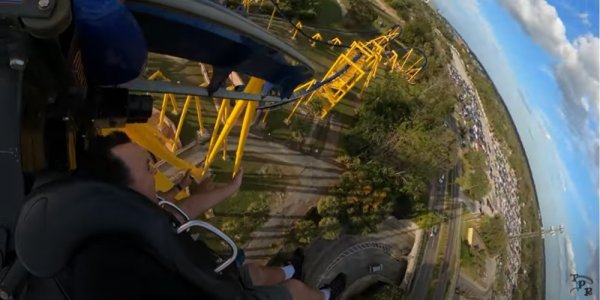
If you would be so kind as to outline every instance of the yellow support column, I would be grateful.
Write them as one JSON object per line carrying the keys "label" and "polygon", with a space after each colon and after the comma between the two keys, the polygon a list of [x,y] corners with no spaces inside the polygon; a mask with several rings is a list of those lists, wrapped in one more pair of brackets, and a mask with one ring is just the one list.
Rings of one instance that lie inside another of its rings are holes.
{"label": "yellow support column", "polygon": [[164,94],[163,96],[163,100],[159,117],[159,122],[158,126],[161,127],[162,127],[164,120],[165,115],[168,102],[168,94]]}
{"label": "yellow support column", "polygon": [[[219,133],[217,138],[216,138],[214,147],[212,149],[208,149],[203,170],[203,176],[208,170],[208,166],[210,166],[214,160],[214,159],[220,148],[219,146],[225,142],[227,136],[231,130],[235,122],[241,113],[246,104],[241,101],[237,103],[227,121],[223,127],[222,131]],[[213,136],[217,134],[216,132],[213,132]]]}
{"label": "yellow support column", "polygon": [[[230,113],[230,100],[223,99],[222,106],[224,106],[224,107],[223,121],[225,125],[226,123]],[[227,159],[227,135],[226,135],[223,141],[222,146],[222,159],[225,160]]]}
{"label": "yellow support column", "polygon": [[[403,62],[401,66],[397,70],[406,78],[409,83],[413,84],[416,77],[420,72],[422,70],[422,66],[416,66],[424,60],[424,56],[418,56],[417,55],[418,59],[412,55],[416,52],[411,48],[402,58]],[[410,63],[412,64],[406,68],[405,66]],[[420,54],[415,54],[418,55]]]}
{"label": "yellow support column", "polygon": [[380,55],[376,53],[371,64],[370,68],[370,72],[369,72],[365,81],[359,93],[359,96],[361,96],[363,92],[368,86],[370,83],[371,79],[375,77],[378,70],[379,62],[381,61],[381,57]]}
{"label": "yellow support column", "polygon": [[[292,110],[288,116],[284,121],[285,125],[290,125],[291,119],[298,107],[306,100],[307,96],[306,96],[296,101]],[[305,91],[309,90],[316,82],[316,79],[312,79],[312,80],[297,87],[294,91],[294,93],[304,90]]]}
{"label": "yellow support column", "polygon": [[296,34],[297,36],[298,31],[302,29],[302,23],[299,21],[298,21],[295,26],[292,32],[292,35],[291,39],[294,40],[296,39]]}
{"label": "yellow support column", "polygon": [[276,13],[276,9],[274,6],[273,9],[271,16],[270,16],[267,28],[267,30],[268,32],[270,28],[275,14]]}
{"label": "yellow support column", "polygon": [[316,45],[316,41],[322,41],[322,37],[319,32],[315,33],[311,38],[312,38],[311,45],[311,47],[315,47]]}
{"label": "yellow support column", "polygon": [[[244,109],[249,109],[253,112],[246,112],[242,127],[242,132],[238,144],[238,151],[236,151],[236,166],[234,169],[234,174],[238,170],[241,160],[247,135],[244,130],[248,130],[253,118],[257,103],[252,101],[237,100],[235,105],[232,111],[220,132],[212,132],[213,136],[218,135],[212,143],[207,152],[203,168],[203,176],[207,172],[219,151],[219,145],[222,145]],[[251,77],[243,92],[256,94],[260,93],[261,89],[264,84],[264,80],[255,77]],[[249,105],[249,103],[253,103],[253,105]],[[241,145],[241,152],[239,149]]]}
{"label": "yellow support column", "polygon": [[148,77],[148,80],[154,80],[159,77],[166,81],[168,81],[168,79],[164,76],[160,70],[158,70],[153,73],[153,74]]}
{"label": "yellow support column", "polygon": [[267,110],[263,112],[263,117],[261,121],[261,122],[263,125],[266,124],[267,119],[270,112],[271,111]]}
{"label": "yellow support column", "polygon": [[328,42],[333,45],[331,46],[329,47],[333,50],[335,46],[334,45],[341,45],[342,43],[342,41],[337,37],[334,38],[328,41]]}
{"label": "yellow support column", "polygon": [[407,74],[410,75],[410,76],[407,81],[412,84],[416,83],[414,82],[414,78],[418,75],[422,68],[420,67],[418,68],[416,68],[413,72],[412,70],[412,74]]}
{"label": "yellow support column", "polygon": [[202,114],[201,102],[200,97],[196,96],[194,96],[196,109],[198,124],[199,127],[198,132],[199,135],[202,136],[205,134],[203,123]]}
{"label": "yellow support column", "polygon": [[[162,124],[162,119],[164,119],[164,115],[163,111],[166,110],[166,106],[165,97],[167,97],[170,99],[172,106],[172,113],[176,115],[177,113],[178,115],[178,108],[176,102],[175,96],[172,94],[167,93],[163,95],[163,103],[161,111],[161,116],[162,114],[161,122],[158,124]],[[171,82],[171,80],[167,77],[159,70],[158,70],[148,77],[148,80],[152,80],[159,79],[159,78],[163,81],[167,82]]]}
{"label": "yellow support column", "polygon": [[168,94],[171,103],[173,108],[172,113],[172,114],[177,115],[178,113],[178,107],[176,102],[176,98],[174,94]]}
{"label": "yellow support column", "polygon": [[219,129],[222,122],[221,121],[223,117],[225,108],[223,106],[223,102],[222,102],[220,107],[219,108],[217,116],[213,130],[213,132],[211,135],[210,141],[208,149],[212,149],[215,145],[217,137],[217,132],[219,132]]}
{"label": "yellow support column", "polygon": [[401,66],[400,67],[399,71],[402,72],[404,71],[404,66],[405,66],[413,51],[412,47],[402,58],[403,62]]}
{"label": "yellow support column", "polygon": [[257,105],[258,103],[255,101],[249,101],[246,105],[245,117],[244,117],[241,130],[240,137],[238,143],[238,147],[236,153],[236,155],[232,177],[237,173],[241,165],[241,158],[242,160],[246,140],[249,130],[251,124],[255,114]]}
{"label": "yellow support column", "polygon": [[171,146],[170,150],[174,152],[177,148],[177,140],[179,139],[183,126],[189,107],[192,98],[193,97],[188,95],[186,98],[179,121]]}

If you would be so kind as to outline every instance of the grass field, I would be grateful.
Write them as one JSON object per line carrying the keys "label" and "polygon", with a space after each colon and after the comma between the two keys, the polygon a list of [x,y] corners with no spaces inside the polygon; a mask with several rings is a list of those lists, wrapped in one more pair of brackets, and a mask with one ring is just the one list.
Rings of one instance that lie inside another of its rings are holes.
{"label": "grass field", "polygon": [[485,253],[478,253],[470,249],[469,245],[465,241],[461,241],[460,254],[460,264],[461,272],[463,272],[471,278],[475,280],[481,277],[481,273],[485,267]]}

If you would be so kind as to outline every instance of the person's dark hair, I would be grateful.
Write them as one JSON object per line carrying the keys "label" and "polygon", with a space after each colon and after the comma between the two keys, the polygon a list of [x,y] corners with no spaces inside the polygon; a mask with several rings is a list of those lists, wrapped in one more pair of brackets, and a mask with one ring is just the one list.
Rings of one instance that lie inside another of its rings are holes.
{"label": "person's dark hair", "polygon": [[81,178],[100,181],[121,186],[126,186],[131,183],[131,179],[129,170],[123,161],[112,153],[111,149],[119,145],[132,142],[124,132],[116,131],[106,136],[97,136],[90,140],[80,160],[77,173]]}

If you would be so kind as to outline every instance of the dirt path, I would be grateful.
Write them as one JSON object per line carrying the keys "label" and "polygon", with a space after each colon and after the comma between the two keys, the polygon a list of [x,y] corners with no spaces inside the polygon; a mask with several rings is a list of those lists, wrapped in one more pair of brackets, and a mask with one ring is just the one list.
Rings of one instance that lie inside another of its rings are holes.
{"label": "dirt path", "polygon": [[284,194],[271,205],[270,219],[251,234],[251,240],[241,247],[245,250],[247,262],[265,263],[281,249],[283,239],[293,224],[306,213],[327,190],[337,182],[341,170],[333,161],[337,153],[337,146],[339,138],[340,124],[332,120],[328,133],[325,150],[317,157],[304,154],[277,143],[266,141],[256,136],[249,136],[246,147],[245,155],[259,156],[267,160],[272,161],[274,165],[285,165],[286,171],[290,180]]}

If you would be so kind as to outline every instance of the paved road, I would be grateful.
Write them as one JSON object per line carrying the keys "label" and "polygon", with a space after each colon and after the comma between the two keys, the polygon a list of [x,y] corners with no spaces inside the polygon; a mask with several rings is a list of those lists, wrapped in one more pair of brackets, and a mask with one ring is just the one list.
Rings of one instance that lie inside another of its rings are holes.
{"label": "paved road", "polygon": [[441,272],[434,295],[434,300],[438,300],[444,297],[449,277],[453,272],[457,272],[456,263],[458,253],[456,250],[459,243],[461,215],[458,197],[459,199],[459,190],[458,186],[455,182],[455,179],[460,176],[460,164],[450,172],[449,177],[451,198],[450,207],[452,208],[450,212],[451,214],[448,229],[448,238],[444,258],[442,265]]}
{"label": "paved road", "polygon": [[[436,262],[436,257],[439,240],[439,234],[432,237],[429,236],[429,232],[427,230],[425,236],[427,240],[423,257],[416,273],[416,275],[413,281],[413,287],[409,298],[415,300],[423,300],[427,295],[428,289],[431,279],[434,266]],[[440,184],[436,184],[432,192],[434,200],[431,206],[435,210],[439,210],[443,209],[443,201],[445,193],[445,185],[446,181],[445,180]],[[440,226],[438,225],[434,227],[439,232]]]}
{"label": "paved road", "polygon": [[[451,201],[449,205],[450,211],[450,220],[448,226],[448,237],[443,261],[439,278],[433,298],[435,300],[441,300],[444,296],[448,285],[452,295],[456,284],[455,276],[458,271],[457,265],[458,255],[460,252],[460,241],[461,216],[460,203],[460,190],[458,185],[455,181],[462,173],[462,166],[460,162],[448,173],[448,182],[450,186],[450,191]],[[454,118],[449,118],[447,123],[449,127],[454,133],[458,135],[458,127]],[[450,277],[450,285],[447,284]]]}

